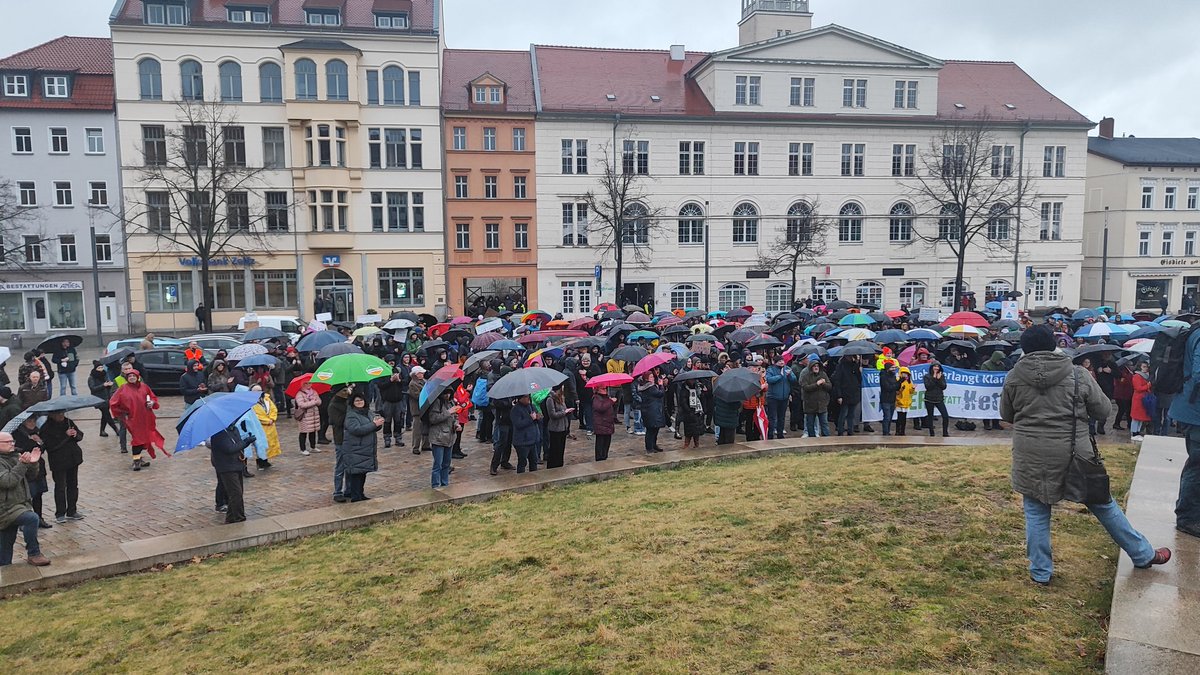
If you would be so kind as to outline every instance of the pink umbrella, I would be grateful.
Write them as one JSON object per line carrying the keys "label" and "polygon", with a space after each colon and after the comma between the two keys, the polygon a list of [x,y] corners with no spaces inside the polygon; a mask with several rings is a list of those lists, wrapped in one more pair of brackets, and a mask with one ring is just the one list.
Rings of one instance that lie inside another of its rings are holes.
{"label": "pink umbrella", "polygon": [[587,388],[609,387],[613,387],[631,383],[633,381],[633,377],[629,375],[621,373],[610,373],[591,378],[586,385]]}
{"label": "pink umbrella", "polygon": [[639,325],[650,323],[652,317],[642,312],[635,312],[626,317],[626,322]]}
{"label": "pink umbrella", "polygon": [[465,316],[459,316],[452,319],[451,324],[454,325],[463,325],[471,323],[475,320],[471,317]]}
{"label": "pink umbrella", "polygon": [[671,316],[662,318],[656,325],[660,328],[663,328],[681,324],[683,323],[683,320],[677,317]]}
{"label": "pink umbrella", "polygon": [[914,345],[907,348],[900,353],[898,357],[899,363],[903,366],[909,366],[915,359],[917,346]]}
{"label": "pink umbrella", "polygon": [[632,374],[635,378],[655,368],[663,365],[675,359],[676,355],[672,352],[659,352],[648,356],[638,361],[634,369]]}
{"label": "pink umbrella", "polygon": [[493,332],[489,332],[478,336],[470,343],[471,350],[476,352],[486,350],[492,344],[498,341],[505,339],[500,333]]}

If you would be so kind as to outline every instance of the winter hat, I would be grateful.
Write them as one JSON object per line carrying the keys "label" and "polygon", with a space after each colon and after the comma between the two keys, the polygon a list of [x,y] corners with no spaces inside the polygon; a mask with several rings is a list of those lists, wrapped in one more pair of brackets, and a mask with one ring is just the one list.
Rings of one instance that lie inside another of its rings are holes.
{"label": "winter hat", "polygon": [[427,372],[423,367],[419,366],[415,366],[410,370],[413,375],[423,374]]}
{"label": "winter hat", "polygon": [[6,386],[0,386],[0,398],[9,399],[13,398],[13,393],[10,387]]}
{"label": "winter hat", "polygon": [[1049,325],[1043,324],[1039,324],[1025,331],[1021,338],[1020,343],[1022,349],[1026,355],[1039,351],[1054,351],[1056,347],[1056,343],[1054,331]]}

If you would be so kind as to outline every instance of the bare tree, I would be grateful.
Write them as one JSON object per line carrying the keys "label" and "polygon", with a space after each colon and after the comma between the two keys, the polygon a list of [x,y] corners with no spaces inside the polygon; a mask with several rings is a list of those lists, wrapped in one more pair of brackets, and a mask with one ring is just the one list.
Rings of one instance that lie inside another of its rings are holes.
{"label": "bare tree", "polygon": [[601,256],[612,254],[615,266],[615,281],[614,302],[620,303],[624,267],[629,262],[642,269],[648,268],[651,256],[650,243],[652,239],[664,237],[670,221],[664,217],[664,210],[651,205],[651,196],[645,187],[649,179],[635,140],[628,138],[622,141],[622,150],[619,156],[614,146],[601,147],[602,172],[598,178],[598,188],[580,197],[589,210],[587,229],[590,246],[601,248]]}
{"label": "bare tree", "polygon": [[1014,250],[1020,220],[1017,216],[1032,203],[1031,177],[1013,156],[1012,147],[999,140],[994,124],[985,113],[953,124],[934,136],[928,149],[920,154],[913,175],[904,180],[920,215],[913,220],[913,241],[925,242],[932,250],[944,243],[957,258],[954,309],[961,309],[963,294],[963,278],[968,251],[973,248],[988,252]]}
{"label": "bare tree", "polygon": [[836,225],[836,219],[821,215],[819,202],[808,203],[800,201],[792,205],[787,213],[785,228],[769,246],[767,251],[760,251],[754,268],[776,274],[790,271],[791,289],[790,306],[795,304],[796,296],[798,268],[806,264],[816,264],[826,252],[829,233]]}
{"label": "bare tree", "polygon": [[[19,186],[8,179],[0,178],[0,266],[7,270],[18,270],[22,275],[29,274],[37,275],[36,265],[29,264],[39,262],[40,258],[31,260],[31,254],[37,255],[29,247],[37,247],[38,251],[51,239],[44,231],[40,208],[21,205]],[[36,236],[36,242],[26,238]]]}
{"label": "bare tree", "polygon": [[261,189],[266,168],[248,166],[244,128],[239,125],[234,112],[218,100],[206,101],[181,100],[177,105],[177,126],[164,128],[161,137],[149,136],[143,139],[143,163],[137,170],[139,179],[135,189],[127,190],[123,217],[128,234],[154,237],[157,250],[171,250],[191,254],[199,259],[201,294],[207,312],[206,323],[211,326],[212,297],[210,278],[210,259],[220,256],[241,255],[254,251],[271,250],[267,229],[283,231],[295,224],[268,222],[268,210],[250,198],[256,188]]}

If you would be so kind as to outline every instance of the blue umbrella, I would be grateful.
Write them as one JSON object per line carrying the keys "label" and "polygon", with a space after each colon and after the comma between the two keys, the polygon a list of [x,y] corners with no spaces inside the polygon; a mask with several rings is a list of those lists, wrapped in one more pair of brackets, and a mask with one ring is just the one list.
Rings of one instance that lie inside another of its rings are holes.
{"label": "blue umbrella", "polygon": [[1172,317],[1166,314],[1163,314],[1152,320],[1152,323],[1157,324],[1161,324],[1165,321],[1170,320]]}
{"label": "blue umbrella", "polygon": [[1060,320],[1068,318],[1064,315],[1060,313],[1054,313],[1049,315],[1049,318],[1055,319],[1056,320]]}
{"label": "blue umbrella", "polygon": [[488,349],[495,351],[524,351],[525,347],[520,343],[513,340],[501,340],[489,345]]}
{"label": "blue umbrella", "polygon": [[310,333],[304,336],[297,342],[296,347],[297,351],[302,352],[316,352],[328,345],[340,342],[346,342],[346,337],[339,332],[326,330]]}
{"label": "blue umbrella", "polygon": [[1127,339],[1141,339],[1146,338],[1153,339],[1163,330],[1164,330],[1162,326],[1155,324],[1141,327],[1136,330],[1127,336]]}
{"label": "blue umbrella", "polygon": [[627,337],[627,340],[636,340],[643,339],[654,340],[660,337],[658,334],[651,331],[638,331],[631,334]]}
{"label": "blue umbrella", "polygon": [[450,380],[433,378],[426,381],[419,395],[419,414],[423,415],[437,398],[448,389],[452,390],[458,386],[460,380],[456,378]]}
{"label": "blue umbrella", "polygon": [[907,331],[908,338],[915,340],[924,340],[937,341],[941,339],[941,334],[933,330],[925,328],[919,328]]}
{"label": "blue umbrella", "polygon": [[1091,318],[1097,317],[1100,314],[1094,309],[1083,308],[1078,310],[1071,316],[1071,320],[1076,321],[1082,321]]}
{"label": "blue umbrella", "polygon": [[237,363],[237,367],[241,368],[248,367],[273,367],[277,365],[278,361],[275,357],[265,354],[261,354],[244,359]]}
{"label": "blue umbrella", "polygon": [[985,309],[999,311],[1002,309],[1002,304],[997,301],[993,301],[985,303]]}
{"label": "blue umbrella", "polygon": [[259,401],[262,392],[247,391],[233,393],[225,392],[215,393],[198,400],[185,410],[176,426],[179,433],[175,451],[180,452],[193,448],[225,429],[239,419]]}
{"label": "blue umbrella", "polygon": [[1125,322],[1131,322],[1135,321],[1135,317],[1131,314],[1127,313],[1123,313],[1118,315],[1117,320]]}
{"label": "blue umbrella", "polygon": [[874,339],[874,341],[880,344],[890,344],[909,341],[909,337],[906,332],[896,329],[888,329],[877,333]]}

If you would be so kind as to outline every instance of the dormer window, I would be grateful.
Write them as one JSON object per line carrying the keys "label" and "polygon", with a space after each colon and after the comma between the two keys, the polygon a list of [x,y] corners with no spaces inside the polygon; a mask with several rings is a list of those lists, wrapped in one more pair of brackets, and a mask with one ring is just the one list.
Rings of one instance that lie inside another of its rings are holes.
{"label": "dormer window", "polygon": [[270,22],[270,17],[268,9],[264,7],[227,7],[227,20],[232,23],[245,23],[266,24]]}
{"label": "dormer window", "polygon": [[410,24],[407,13],[375,13],[375,24],[377,28],[388,29],[408,29]]}
{"label": "dormer window", "polygon": [[305,22],[310,25],[319,25],[336,26],[341,25],[340,11],[336,9],[305,9]]}
{"label": "dormer window", "polygon": [[43,83],[43,89],[44,95],[48,98],[68,98],[68,78],[65,76],[45,76]]}
{"label": "dormer window", "polygon": [[503,88],[498,85],[476,85],[474,88],[474,101],[478,104],[503,104]]}
{"label": "dormer window", "polygon": [[29,97],[29,88],[28,77],[25,75],[5,75],[3,79],[4,85],[4,95],[8,97]]}
{"label": "dormer window", "polygon": [[144,5],[144,22],[148,25],[182,26],[187,24],[187,12],[184,2],[148,1]]}

